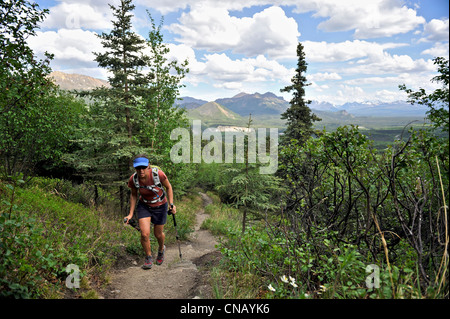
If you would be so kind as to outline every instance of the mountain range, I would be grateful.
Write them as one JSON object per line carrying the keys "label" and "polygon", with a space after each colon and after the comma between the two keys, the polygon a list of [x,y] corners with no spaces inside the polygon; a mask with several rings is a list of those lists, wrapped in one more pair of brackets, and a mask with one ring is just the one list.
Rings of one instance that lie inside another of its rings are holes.
{"label": "mountain range", "polygon": [[[389,103],[385,102],[371,102],[357,103],[359,102],[346,103],[338,106],[328,102],[322,102],[312,101],[309,105],[313,112],[322,113],[333,113],[336,115],[354,117],[419,117],[424,116],[428,108],[422,105],[412,105],[405,101],[397,101]],[[242,116],[247,117],[251,112],[252,115],[281,115],[289,106],[289,102],[270,92],[264,94],[256,93],[252,94],[240,93],[230,98],[221,98],[213,101]],[[188,110],[191,110],[199,107],[209,102],[189,97],[183,97],[176,104]]]}
{"label": "mountain range", "polygon": [[[214,101],[208,101],[186,96],[180,98],[175,104],[187,110],[189,117],[194,118],[212,120],[218,120],[234,122],[241,122],[246,120],[250,114],[257,117],[263,117],[278,118],[289,106],[289,102],[282,97],[278,96],[271,92],[267,92],[263,94],[257,93],[251,94],[242,92],[230,98],[219,98]],[[428,109],[427,107],[420,105],[412,105],[404,101],[398,101],[389,103],[383,102],[358,102],[346,103],[342,105],[335,105],[329,102],[322,102],[312,101],[309,107],[320,117],[322,116],[339,119],[351,119],[355,117],[423,117]],[[49,75],[57,85],[66,90],[90,90],[102,86],[109,86],[108,82],[103,80],[84,75],[76,74],[69,74],[59,71],[55,71]]]}
{"label": "mountain range", "polygon": [[[289,107],[289,103],[282,98],[270,92],[262,94],[258,93],[250,94],[242,92],[230,98],[220,98],[215,100],[216,103],[242,116],[248,116],[249,114],[256,115],[278,115],[284,112]],[[194,97],[181,97],[179,101],[176,102],[177,105],[188,110],[197,108],[209,102],[208,101],[192,98]]]}
{"label": "mountain range", "polygon": [[282,98],[277,96],[273,93],[269,92],[262,94],[257,93],[249,94],[243,92],[238,94],[231,98],[227,98],[217,99],[216,102],[220,104],[225,106],[231,110],[241,115],[246,116],[251,113],[253,115],[277,115],[282,113],[289,107],[289,103]]}

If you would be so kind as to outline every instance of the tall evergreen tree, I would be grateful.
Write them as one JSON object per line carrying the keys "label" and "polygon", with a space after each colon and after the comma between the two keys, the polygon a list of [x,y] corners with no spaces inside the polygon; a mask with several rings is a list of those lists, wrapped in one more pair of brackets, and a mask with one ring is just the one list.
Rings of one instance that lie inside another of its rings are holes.
{"label": "tall evergreen tree", "polygon": [[313,122],[321,120],[315,115],[308,106],[312,101],[305,100],[305,87],[309,85],[304,74],[307,70],[307,64],[305,60],[305,54],[303,50],[304,48],[302,44],[298,42],[297,50],[298,62],[295,76],[292,79],[292,84],[280,90],[283,92],[293,92],[293,97],[290,102],[290,106],[281,116],[281,118],[287,120],[287,128],[284,135],[281,139],[281,145],[288,145],[292,139],[296,139],[302,144],[310,137],[313,132]]}
{"label": "tall evergreen tree", "polygon": [[81,150],[75,154],[69,156],[83,175],[98,185],[118,187],[122,211],[126,209],[127,196],[124,185],[130,174],[130,165],[131,159],[135,154],[143,152],[138,136],[141,129],[141,122],[140,117],[143,107],[142,96],[145,96],[145,87],[151,75],[145,75],[143,69],[148,63],[148,57],[143,53],[146,46],[146,41],[132,30],[133,5],[131,0],[121,0],[118,6],[110,5],[114,17],[112,30],[108,33],[102,33],[99,37],[102,41],[104,52],[94,52],[97,64],[110,72],[108,79],[110,87],[102,87],[86,93],[93,101],[90,107],[90,114],[78,140]]}
{"label": "tall evergreen tree", "polygon": [[[121,0],[120,5],[117,7],[110,5],[116,20],[112,22],[114,27],[109,34],[103,33],[99,36],[106,51],[102,53],[94,53],[99,66],[107,69],[112,74],[108,79],[112,88],[106,91],[106,95],[115,100],[119,114],[125,113],[126,127],[130,145],[132,144],[133,128],[131,110],[137,103],[138,91],[147,81],[146,77],[142,72],[142,68],[147,64],[148,58],[142,53],[146,43],[144,39],[132,31],[131,19],[133,16],[131,12],[136,8],[132,3],[132,0]],[[96,93],[105,94],[105,90],[100,90]]]}
{"label": "tall evergreen tree", "polygon": [[[312,101],[305,100],[305,87],[309,85],[304,75],[307,70],[307,66],[303,45],[298,42],[297,51],[298,61],[295,75],[292,79],[292,84],[280,90],[283,92],[293,92],[293,97],[290,102],[290,106],[281,116],[281,118],[287,120],[287,128],[284,134],[280,139],[280,164],[277,175],[284,179],[291,186],[295,185],[297,174],[303,168],[299,168],[297,163],[299,154],[298,150],[302,148],[313,133],[313,121],[321,121],[311,110],[308,106]],[[297,191],[295,188],[289,188],[285,196],[286,212],[295,211],[298,206],[298,200],[295,195]]]}

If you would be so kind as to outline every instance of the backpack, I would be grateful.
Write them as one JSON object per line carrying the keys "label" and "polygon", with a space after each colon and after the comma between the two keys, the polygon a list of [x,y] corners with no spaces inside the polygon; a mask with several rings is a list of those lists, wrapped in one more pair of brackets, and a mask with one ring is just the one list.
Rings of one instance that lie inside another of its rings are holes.
{"label": "backpack", "polygon": [[[140,186],[139,183],[138,177],[136,173],[133,174],[133,180],[135,187],[139,190],[140,188],[144,188],[153,191],[155,195],[152,200],[147,200],[142,196],[141,195],[141,199],[144,203],[148,203],[152,204],[156,203],[161,202],[163,201],[166,195],[164,188],[163,188],[159,178],[158,171],[159,171],[157,167],[151,167],[151,171],[153,179],[154,185],[148,186]],[[162,194],[160,197],[159,193],[159,190],[162,190]]]}

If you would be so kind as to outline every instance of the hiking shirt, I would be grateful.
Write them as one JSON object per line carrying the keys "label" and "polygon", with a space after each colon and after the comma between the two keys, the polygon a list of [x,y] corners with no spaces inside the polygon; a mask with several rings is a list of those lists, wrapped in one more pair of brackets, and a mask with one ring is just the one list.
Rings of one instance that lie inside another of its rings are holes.
{"label": "hiking shirt", "polygon": [[[140,194],[139,201],[143,198],[148,201],[153,201],[156,195],[153,191],[146,188],[139,188],[138,190]],[[138,177],[139,186],[154,186],[153,176],[151,169],[148,172],[146,180],[143,182]],[[167,203],[167,196],[160,202],[152,203],[149,202],[145,204],[151,207],[157,207],[166,203]],[[168,178],[162,170],[158,170],[158,173],[161,184]],[[128,188],[135,188],[133,177],[134,173],[130,178],[128,182]],[[163,195],[163,191],[161,188],[157,187],[159,197]]]}

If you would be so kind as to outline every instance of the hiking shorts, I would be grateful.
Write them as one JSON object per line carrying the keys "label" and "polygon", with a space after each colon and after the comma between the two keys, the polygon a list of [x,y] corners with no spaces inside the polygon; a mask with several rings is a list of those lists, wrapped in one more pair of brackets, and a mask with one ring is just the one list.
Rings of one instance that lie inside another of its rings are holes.
{"label": "hiking shorts", "polygon": [[165,224],[167,220],[168,205],[167,201],[166,203],[156,207],[151,207],[141,201],[139,201],[136,210],[138,219],[151,217],[151,223],[155,225],[165,225]]}

